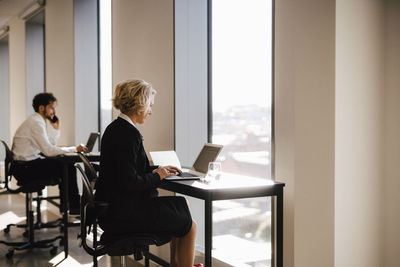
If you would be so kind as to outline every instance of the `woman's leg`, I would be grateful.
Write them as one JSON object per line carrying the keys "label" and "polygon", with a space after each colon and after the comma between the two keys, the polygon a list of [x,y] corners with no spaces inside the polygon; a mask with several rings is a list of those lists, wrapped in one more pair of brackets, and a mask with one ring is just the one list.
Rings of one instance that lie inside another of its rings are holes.
{"label": "woman's leg", "polygon": [[177,245],[178,259],[178,266],[181,267],[192,267],[194,262],[195,250],[195,242],[197,229],[197,225],[193,220],[192,225],[192,226],[189,232],[184,236],[178,239]]}
{"label": "woman's leg", "polygon": [[177,246],[178,248],[179,239],[174,237],[173,237],[170,243],[170,267],[178,267],[178,251]]}

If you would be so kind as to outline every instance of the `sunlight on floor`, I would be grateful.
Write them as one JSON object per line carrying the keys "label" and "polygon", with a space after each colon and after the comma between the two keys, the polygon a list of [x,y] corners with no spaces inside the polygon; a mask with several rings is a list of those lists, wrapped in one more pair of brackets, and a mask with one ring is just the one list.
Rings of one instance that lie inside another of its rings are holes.
{"label": "sunlight on floor", "polygon": [[[89,267],[93,265],[92,263],[85,264],[81,264],[70,255],[69,254],[68,258],[64,259],[64,252],[61,252],[49,261],[53,266],[62,267],[72,267],[76,266],[83,267]],[[99,258],[98,256],[98,260],[99,260],[104,256],[100,256]]]}
{"label": "sunlight on floor", "polygon": [[213,241],[213,257],[230,264],[236,267],[247,267],[252,266],[252,262],[265,261],[271,261],[271,243],[260,243],[254,242],[247,240],[231,235],[221,235],[219,236],[214,236]]}
{"label": "sunlight on floor", "polygon": [[24,217],[19,217],[14,213],[11,210],[0,215],[0,230],[1,230],[5,229],[8,224],[16,224],[21,222],[25,220],[26,219],[25,215]]}

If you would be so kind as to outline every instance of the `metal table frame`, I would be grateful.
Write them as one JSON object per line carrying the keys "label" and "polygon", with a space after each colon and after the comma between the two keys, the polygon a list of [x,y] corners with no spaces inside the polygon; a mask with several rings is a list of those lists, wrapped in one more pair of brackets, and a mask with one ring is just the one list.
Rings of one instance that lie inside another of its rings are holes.
{"label": "metal table frame", "polygon": [[276,197],[276,250],[275,248],[276,255],[273,255],[272,262],[276,262],[277,267],[283,267],[283,191],[284,183],[274,182],[273,184],[257,185],[252,187],[220,188],[213,186],[208,187],[203,185],[198,187],[194,181],[170,181],[164,180],[159,187],[166,190],[204,200],[205,204],[205,267],[212,267],[212,202],[218,200],[238,199],[243,198],[265,197],[269,196]]}

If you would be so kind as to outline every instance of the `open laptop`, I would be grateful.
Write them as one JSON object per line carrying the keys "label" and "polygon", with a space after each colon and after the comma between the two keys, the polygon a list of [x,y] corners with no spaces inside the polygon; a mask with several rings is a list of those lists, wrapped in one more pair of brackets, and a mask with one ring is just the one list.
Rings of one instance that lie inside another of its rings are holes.
{"label": "open laptop", "polygon": [[96,142],[96,141],[100,135],[100,133],[96,132],[92,132],[89,136],[86,146],[88,150],[88,153],[92,152],[93,149]]}
{"label": "open laptop", "polygon": [[[184,171],[182,174],[165,178],[167,180],[196,180],[201,178],[205,176],[208,170],[208,166],[209,162],[215,161],[217,158],[223,147],[222,145],[211,144],[209,143],[205,143],[192,166],[188,171]],[[154,165],[172,165],[177,167],[181,169],[181,165],[175,151],[158,151],[154,152],[149,152]]]}
{"label": "open laptop", "polygon": [[[88,150],[87,154],[91,153],[93,149],[96,142],[96,141],[100,135],[101,134],[97,132],[94,132],[90,133],[88,140],[86,144],[86,146]],[[70,152],[63,155],[67,155],[74,156],[77,154],[74,152]]]}

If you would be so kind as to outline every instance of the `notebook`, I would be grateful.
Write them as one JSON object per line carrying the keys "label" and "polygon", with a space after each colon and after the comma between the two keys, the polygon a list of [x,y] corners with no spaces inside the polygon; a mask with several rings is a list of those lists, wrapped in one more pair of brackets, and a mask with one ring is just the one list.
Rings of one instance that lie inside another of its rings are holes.
{"label": "notebook", "polygon": [[[209,143],[205,143],[192,166],[188,171],[184,171],[181,175],[167,177],[166,180],[196,180],[201,178],[205,176],[208,170],[208,166],[209,162],[215,161],[217,158],[223,147],[222,145],[211,144]],[[170,165],[178,167],[180,169],[182,169],[180,162],[177,155],[175,151],[154,151],[149,153],[154,165],[159,165],[163,166]]]}

